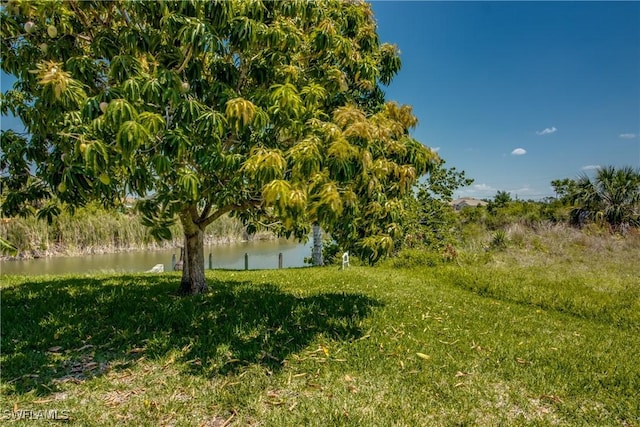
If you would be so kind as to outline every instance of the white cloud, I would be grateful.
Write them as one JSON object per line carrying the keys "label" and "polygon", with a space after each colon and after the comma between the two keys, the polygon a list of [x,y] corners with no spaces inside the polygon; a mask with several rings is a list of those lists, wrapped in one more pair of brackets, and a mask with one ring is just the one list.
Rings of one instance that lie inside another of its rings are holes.
{"label": "white cloud", "polygon": [[536,199],[540,199],[544,197],[553,195],[552,191],[542,191],[539,189],[532,187],[528,184],[524,184],[517,188],[502,187],[498,188],[492,186],[484,183],[475,184],[460,190],[456,192],[456,197],[472,197],[481,199],[490,198],[496,194],[498,190],[505,191],[511,194],[512,198],[527,199],[531,198]]}
{"label": "white cloud", "polygon": [[435,152],[439,152],[441,148],[442,147],[431,147],[431,150]]}
{"label": "white cloud", "polygon": [[601,166],[599,165],[586,165],[581,168],[581,170],[585,171],[592,170],[597,170],[601,169]]}
{"label": "white cloud", "polygon": [[525,149],[521,148],[515,148],[511,153],[511,155],[518,156],[524,155],[528,152]]}
{"label": "white cloud", "polygon": [[529,186],[530,185],[526,185],[522,187],[511,191],[513,194],[521,196],[532,195],[538,195],[537,190],[534,189]]}
{"label": "white cloud", "polygon": [[456,192],[455,198],[466,197],[471,197],[481,199],[493,198],[498,190],[505,191],[510,194],[513,199],[530,199],[539,200],[553,195],[552,186],[547,189],[540,189],[527,184],[523,184],[519,187],[516,188],[510,187],[506,184],[498,188],[492,186],[487,184],[482,183],[472,185]]}
{"label": "white cloud", "polygon": [[471,187],[476,191],[488,192],[492,192],[496,191],[496,189],[486,184],[482,183],[483,184],[475,184]]}
{"label": "white cloud", "polygon": [[487,197],[493,195],[497,192],[497,189],[485,183],[475,184],[460,190],[457,193],[458,197],[473,197],[480,198]]}
{"label": "white cloud", "polygon": [[620,134],[619,137],[625,139],[633,139],[637,137],[639,135],[632,133],[622,133],[624,134]]}
{"label": "white cloud", "polygon": [[546,128],[541,131],[536,131],[536,134],[539,135],[546,135],[555,133],[557,130],[557,128],[556,127],[552,127],[550,128]]}

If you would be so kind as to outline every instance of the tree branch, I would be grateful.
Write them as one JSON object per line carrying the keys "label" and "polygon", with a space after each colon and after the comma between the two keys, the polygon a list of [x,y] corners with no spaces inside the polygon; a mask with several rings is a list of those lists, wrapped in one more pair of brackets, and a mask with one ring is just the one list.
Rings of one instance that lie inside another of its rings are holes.
{"label": "tree branch", "polygon": [[230,211],[234,210],[234,206],[233,205],[229,205],[215,211],[214,213],[204,219],[200,220],[199,225],[203,228],[207,227],[207,226],[220,217],[226,213],[230,212]]}
{"label": "tree branch", "polygon": [[223,144],[222,150],[228,153],[235,144],[240,142],[238,139],[233,137],[234,136],[233,134],[229,134]]}
{"label": "tree branch", "polygon": [[80,7],[78,6],[77,1],[69,1],[70,8],[74,11],[76,15],[83,25],[84,29],[89,33],[89,36],[85,36],[81,34],[78,34],[77,37],[87,41],[91,42],[94,38],[93,34],[91,30],[93,27],[92,23],[89,22],[87,17],[82,11]]}
{"label": "tree branch", "polygon": [[189,46],[186,53],[183,61],[181,65],[176,71],[178,73],[182,73],[188,64],[192,56],[193,50],[191,46]]}
{"label": "tree branch", "polygon": [[203,221],[206,219],[210,212],[212,207],[211,203],[207,202],[201,214],[200,213],[199,221]]}
{"label": "tree branch", "polygon": [[223,215],[229,212],[234,211],[242,211],[247,209],[251,207],[256,207],[260,205],[260,201],[256,200],[248,200],[244,202],[239,204],[234,204],[228,205],[217,210],[212,214],[206,218],[199,221],[199,225],[204,228]]}

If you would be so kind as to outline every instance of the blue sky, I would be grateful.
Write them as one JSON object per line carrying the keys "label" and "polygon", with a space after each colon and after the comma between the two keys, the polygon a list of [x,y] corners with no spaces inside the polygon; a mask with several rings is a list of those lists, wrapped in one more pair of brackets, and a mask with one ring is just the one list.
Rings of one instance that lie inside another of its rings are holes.
{"label": "blue sky", "polygon": [[[512,197],[537,200],[554,194],[549,183],[554,179],[578,177],[581,173],[592,173],[595,167],[608,165],[640,167],[640,2],[483,2],[373,1],[381,41],[399,45],[403,68],[386,91],[388,99],[412,105],[420,123],[413,136],[438,151],[450,167],[454,166],[475,180],[473,186],[456,191],[456,196],[493,197],[498,190],[511,192]],[[1,127],[16,127],[5,116]],[[2,81],[3,92],[11,85],[4,75]]]}
{"label": "blue sky", "polygon": [[388,99],[412,105],[420,123],[413,136],[425,144],[437,148],[443,160],[475,179],[473,186],[456,191],[456,196],[493,197],[498,190],[507,191],[514,197],[537,200],[552,195],[551,179],[573,178],[604,165],[640,167],[640,2],[473,2],[377,1],[372,3],[381,40],[400,46],[403,68],[386,91]]}

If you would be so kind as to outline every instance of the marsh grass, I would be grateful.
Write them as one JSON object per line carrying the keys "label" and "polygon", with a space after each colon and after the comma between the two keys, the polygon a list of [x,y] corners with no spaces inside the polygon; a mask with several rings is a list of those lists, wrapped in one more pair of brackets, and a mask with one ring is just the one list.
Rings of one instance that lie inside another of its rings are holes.
{"label": "marsh grass", "polygon": [[[96,205],[89,205],[76,210],[74,214],[64,211],[49,224],[34,217],[16,218],[0,222],[0,235],[18,248],[21,257],[91,254],[100,253],[111,253],[129,250],[152,249],[181,246],[183,243],[182,227],[177,223],[171,227],[173,239],[159,242],[152,237],[148,228],[142,225],[140,216],[132,210],[124,212],[113,210],[106,210]],[[244,227],[238,219],[227,216],[222,216],[207,228],[205,238],[207,244],[227,243],[241,240],[245,237]],[[265,232],[257,237],[264,238]]]}
{"label": "marsh grass", "polygon": [[[633,242],[605,242],[613,251],[592,261],[591,249],[567,240],[563,259],[555,259],[556,249],[543,234],[539,242],[548,252],[534,253],[528,243],[491,253],[476,262],[407,269],[354,267],[345,271],[317,268],[248,272],[208,271],[212,292],[202,297],[177,297],[174,293],[180,277],[176,274],[43,277],[37,278],[4,277],[2,281],[2,411],[68,409],[73,425],[319,425],[405,426],[424,425],[510,425],[640,426],[640,319],[639,268],[626,251],[635,247]],[[524,255],[546,263],[520,259]]]}

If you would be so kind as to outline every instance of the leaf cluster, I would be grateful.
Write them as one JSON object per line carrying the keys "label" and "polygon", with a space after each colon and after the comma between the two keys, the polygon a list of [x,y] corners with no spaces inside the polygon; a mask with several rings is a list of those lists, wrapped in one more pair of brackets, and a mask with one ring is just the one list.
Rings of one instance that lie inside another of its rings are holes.
{"label": "leaf cluster", "polygon": [[12,182],[10,192],[41,196],[28,187],[28,182],[40,182],[46,194],[74,206],[96,199],[112,205],[131,197],[140,199],[139,208],[156,236],[166,238],[170,224],[179,218],[185,229],[203,228],[228,211],[255,228],[267,224],[286,235],[304,236],[312,222],[318,222],[351,249],[373,261],[390,250],[400,229],[401,199],[432,166],[438,156],[408,134],[418,123],[409,106],[386,102],[380,84],[388,84],[401,66],[398,47],[380,42],[370,5],[336,0],[302,1],[74,1],[9,1],[0,12],[2,36],[1,69],[17,79],[13,89],[2,95],[2,111],[19,117],[30,137],[13,139],[1,171]]}

